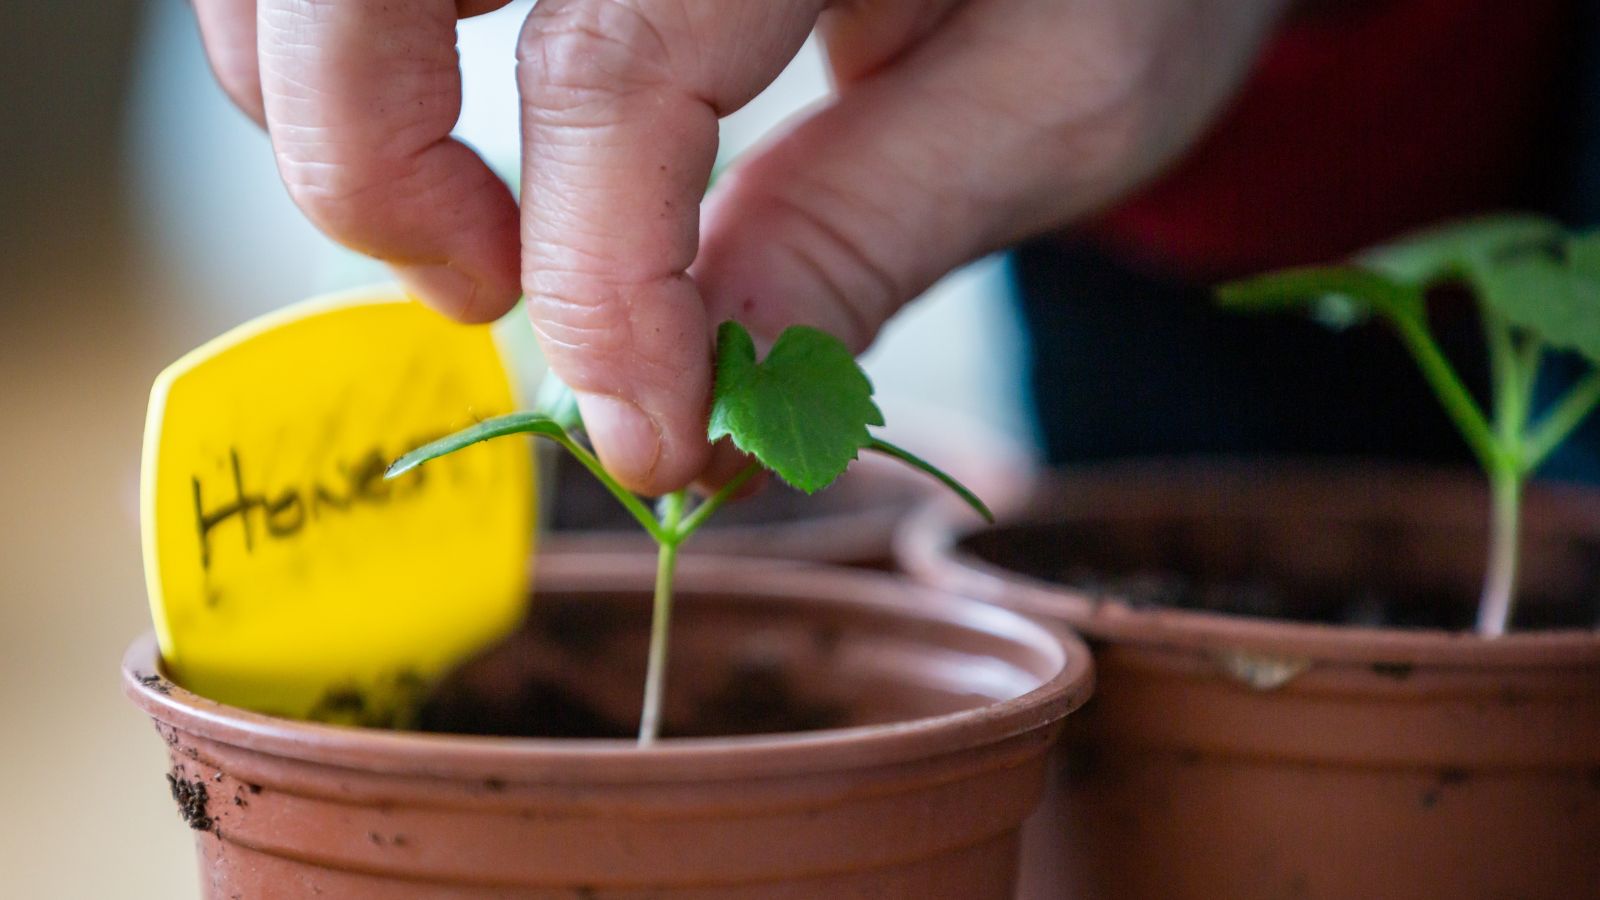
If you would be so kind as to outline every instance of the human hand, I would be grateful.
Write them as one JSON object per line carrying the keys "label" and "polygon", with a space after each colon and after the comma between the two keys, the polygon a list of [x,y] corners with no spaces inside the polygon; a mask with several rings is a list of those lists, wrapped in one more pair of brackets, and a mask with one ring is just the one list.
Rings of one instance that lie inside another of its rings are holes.
{"label": "human hand", "polygon": [[[486,321],[507,312],[521,291],[551,366],[575,391],[597,453],[619,482],[648,494],[676,489],[706,470],[711,329],[732,317],[769,340],[790,323],[817,325],[863,350],[892,312],[959,264],[1102,207],[1156,173],[1191,143],[1241,79],[1284,0],[541,0],[525,22],[518,50],[523,142],[521,208],[471,149],[449,137],[461,105],[455,21],[506,5],[499,0],[193,0],[214,70],[231,97],[270,132],[283,180],[308,217],[336,240],[387,261],[416,295],[463,321]],[[815,27],[826,45],[838,96],[741,160],[700,206],[717,148],[717,122],[768,86]]]}

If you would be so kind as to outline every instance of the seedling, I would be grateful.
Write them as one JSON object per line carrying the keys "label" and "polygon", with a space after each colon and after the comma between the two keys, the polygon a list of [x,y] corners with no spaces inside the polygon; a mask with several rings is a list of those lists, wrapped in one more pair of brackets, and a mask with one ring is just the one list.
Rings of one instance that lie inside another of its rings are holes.
{"label": "seedling", "polygon": [[[1361,255],[1349,265],[1287,269],[1221,286],[1218,293],[1223,306],[1248,310],[1303,308],[1344,320],[1375,315],[1393,327],[1488,476],[1491,498],[1489,555],[1477,619],[1477,632],[1491,637],[1506,632],[1515,597],[1522,493],[1525,481],[1600,403],[1600,286],[1600,232],[1570,235],[1554,222],[1539,217],[1506,215],[1465,221],[1418,234]],[[1473,293],[1480,315],[1491,375],[1489,411],[1470,393],[1432,334],[1425,309],[1428,290],[1445,283],[1461,283]],[[1576,353],[1590,368],[1560,399],[1534,411],[1534,391],[1544,360],[1551,351]]]}
{"label": "seedling", "polygon": [[715,442],[725,437],[754,460],[708,498],[695,504],[685,489],[662,496],[652,511],[642,499],[618,484],[573,433],[582,426],[569,391],[556,390],[541,398],[541,411],[521,412],[489,419],[405,454],[388,469],[386,477],[393,478],[425,462],[485,440],[524,432],[551,440],[567,450],[598,479],[658,544],[658,559],[644,699],[638,734],[640,746],[652,744],[659,734],[676,561],[679,548],[759,471],[765,468],[808,495],[832,483],[862,449],[882,453],[935,477],[991,522],[993,516],[979,498],[947,474],[904,449],[873,436],[867,428],[885,424],[872,396],[872,385],[846,347],[832,336],[812,328],[795,325],[781,334],[764,361],[757,361],[755,344],[742,326],[729,320],[718,329],[714,386],[707,438]]}

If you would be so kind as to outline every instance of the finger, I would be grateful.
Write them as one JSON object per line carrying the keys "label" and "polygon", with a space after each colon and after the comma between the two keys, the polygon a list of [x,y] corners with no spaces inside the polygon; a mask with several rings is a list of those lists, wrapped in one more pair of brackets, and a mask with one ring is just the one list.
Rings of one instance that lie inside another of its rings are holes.
{"label": "finger", "polygon": [[[1074,3],[1070,19],[1056,0],[975,0],[954,10],[942,28],[902,54],[898,62],[853,85],[833,103],[724,175],[705,210],[701,252],[694,271],[713,318],[734,317],[768,339],[793,322],[821,327],[863,350],[889,315],[952,267],[1097,208],[1152,174],[1191,139],[1241,76],[1265,25],[1256,21],[1273,2],[1198,4],[1211,17],[1197,23],[1161,0]],[[1211,54],[1231,61],[1214,66]]]}
{"label": "finger", "polygon": [[836,84],[847,85],[893,63],[897,58],[939,27],[948,15],[962,0],[920,0],[886,3],[873,0],[840,0],[821,13],[817,29],[826,47],[828,62]]}
{"label": "finger", "polygon": [[523,282],[534,326],[554,370],[576,391],[587,428],[605,465],[621,483],[648,494],[675,489],[689,482],[706,464],[705,418],[710,384],[710,330],[698,289],[685,273],[697,252],[699,203],[715,158],[718,117],[739,107],[772,80],[802,44],[823,2],[654,4],[616,0],[545,0],[534,8],[519,44],[519,85],[523,102]]}
{"label": "finger", "polygon": [[265,125],[257,49],[256,0],[193,0],[194,9],[208,61],[219,84],[236,106],[259,125]]}
{"label": "finger", "polygon": [[[260,126],[265,125],[258,59],[256,0],[192,0],[208,61],[219,84],[239,109]],[[457,0],[458,16],[465,18],[493,11],[506,5],[511,0]]]}
{"label": "finger", "polygon": [[463,19],[485,14],[502,8],[509,4],[512,0],[455,0],[458,17]]}
{"label": "finger", "polygon": [[461,86],[455,46],[456,4],[450,0],[391,0],[383,4],[334,0],[261,0],[258,27],[264,109],[281,173],[292,197],[313,222],[341,243],[388,262],[413,293],[440,310],[466,321],[490,321],[508,310],[518,297],[516,205],[507,188],[469,148],[448,136],[459,114]]}

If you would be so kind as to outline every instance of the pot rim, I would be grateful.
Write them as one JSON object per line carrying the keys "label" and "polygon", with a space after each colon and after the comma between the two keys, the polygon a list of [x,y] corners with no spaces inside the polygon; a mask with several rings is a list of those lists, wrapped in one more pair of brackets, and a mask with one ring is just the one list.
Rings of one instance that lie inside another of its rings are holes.
{"label": "pot rim", "polygon": [[[892,723],[789,734],[664,739],[643,749],[630,740],[522,738],[389,731],[290,720],[245,710],[200,697],[166,678],[153,632],[142,633],[128,648],[122,662],[123,690],[139,708],[161,723],[215,741],[289,759],[393,774],[479,778],[514,783],[520,781],[653,783],[812,774],[925,759],[1010,739],[1053,723],[1083,704],[1094,687],[1088,647],[1066,629],[968,598],[884,574],[783,560],[689,557],[680,561],[676,595],[743,595],[855,608],[981,631],[1048,658],[1055,674],[1021,696],[953,713]],[[537,582],[544,590],[639,590],[654,577],[655,556],[621,553],[540,559]]]}
{"label": "pot rim", "polygon": [[[1492,639],[1467,631],[1392,628],[1300,622],[1194,610],[1135,608],[1121,601],[1001,568],[959,548],[960,541],[984,528],[970,524],[956,507],[943,499],[925,503],[902,523],[895,536],[895,558],[901,567],[920,582],[1069,626],[1090,638],[1126,643],[1365,665],[1423,665],[1522,668],[1600,664],[1600,630],[1571,628],[1512,632]],[[1350,467],[1324,461],[1259,462],[1232,458],[1203,460],[1138,460],[1080,467],[1041,475],[1029,497],[1045,496],[1080,478],[1095,478],[1100,485],[1135,482],[1138,478],[1208,471],[1236,475],[1247,470],[1275,482],[1302,477],[1349,477]],[[1459,484],[1464,480],[1458,471],[1413,466],[1385,466],[1385,475],[1427,479],[1438,484]],[[1004,512],[1000,521],[1015,524],[1042,520],[1017,508]],[[1573,490],[1565,485],[1554,493]]]}

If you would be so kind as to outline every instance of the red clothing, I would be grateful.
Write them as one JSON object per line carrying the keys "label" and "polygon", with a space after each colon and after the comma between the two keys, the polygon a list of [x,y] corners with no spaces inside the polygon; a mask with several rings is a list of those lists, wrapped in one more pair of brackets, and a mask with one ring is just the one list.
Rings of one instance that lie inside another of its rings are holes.
{"label": "red clothing", "polygon": [[1571,6],[1561,0],[1349,0],[1321,4],[1290,19],[1268,44],[1239,96],[1190,153],[1166,175],[1086,227],[1089,234],[1124,256],[1131,255],[1192,278],[1206,279],[1338,257],[1411,228],[1463,214],[1527,205],[1527,184],[1549,160],[1549,123],[1558,106],[1553,90],[1567,62]]}

